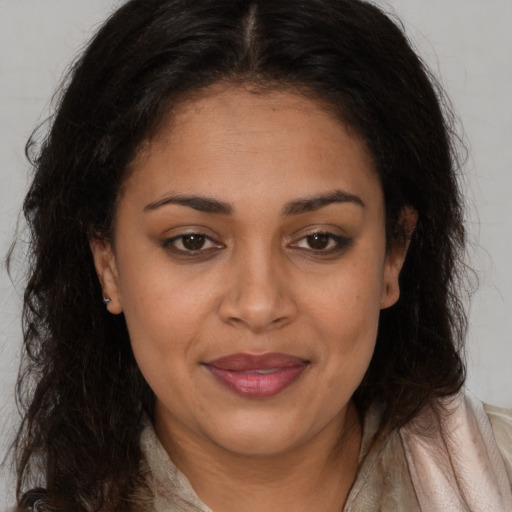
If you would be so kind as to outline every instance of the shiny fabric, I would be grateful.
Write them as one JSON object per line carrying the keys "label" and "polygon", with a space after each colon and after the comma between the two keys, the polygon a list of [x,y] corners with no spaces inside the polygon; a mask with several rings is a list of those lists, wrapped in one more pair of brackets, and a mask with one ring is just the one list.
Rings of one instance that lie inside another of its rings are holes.
{"label": "shiny fabric", "polygon": [[[468,511],[483,512],[512,512],[512,495],[509,477],[488,416],[481,403],[469,396],[460,395],[448,400],[444,400],[442,412],[426,407],[419,416],[400,431],[413,483],[422,512],[464,512]],[[504,447],[510,456],[511,445],[509,424],[509,438]],[[505,432],[504,423],[494,420],[497,424],[497,428],[501,433]]]}
{"label": "shiny fabric", "polygon": [[[365,416],[358,472],[342,512],[512,512],[512,411],[484,405],[467,395],[458,395],[442,402],[446,412],[440,415],[437,409],[425,408],[420,415],[402,429],[384,437],[378,435],[381,415],[377,407],[371,408]],[[137,498],[140,508],[152,512],[213,512],[198,497],[185,477],[172,463],[149,423],[142,435],[142,448],[147,464],[147,487]]]}

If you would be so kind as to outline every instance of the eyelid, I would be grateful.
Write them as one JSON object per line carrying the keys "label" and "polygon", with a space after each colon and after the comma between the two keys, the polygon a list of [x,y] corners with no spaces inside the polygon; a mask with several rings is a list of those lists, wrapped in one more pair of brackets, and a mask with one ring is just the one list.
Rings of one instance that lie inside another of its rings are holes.
{"label": "eyelid", "polygon": [[[343,235],[334,233],[329,229],[325,227],[316,227],[318,228],[313,228],[307,231],[302,231],[299,235],[294,237],[293,241],[288,245],[291,247],[314,255],[321,256],[333,255],[344,251],[353,245],[353,238]],[[315,235],[324,235],[328,237],[337,244],[335,245],[337,246],[324,249],[304,248],[297,245],[309,237]]]}
{"label": "eyelid", "polygon": [[[204,238],[205,240],[214,243],[216,242],[210,237],[202,233],[194,232],[195,233],[190,232],[192,233],[185,233],[171,237],[165,240],[164,243],[167,246],[179,240],[187,237],[188,236],[196,236]],[[198,252],[202,249],[197,249],[197,253]],[[188,250],[192,252],[195,252],[192,250]]]}
{"label": "eyelid", "polygon": [[[187,230],[168,237],[163,240],[161,244],[163,248],[171,252],[175,255],[190,258],[204,256],[211,253],[213,251],[224,248],[226,246],[218,241],[210,235],[206,234],[203,230],[195,228]],[[202,247],[198,249],[181,249],[172,244],[188,236],[192,236],[194,235],[202,237],[211,245],[205,248]]]}

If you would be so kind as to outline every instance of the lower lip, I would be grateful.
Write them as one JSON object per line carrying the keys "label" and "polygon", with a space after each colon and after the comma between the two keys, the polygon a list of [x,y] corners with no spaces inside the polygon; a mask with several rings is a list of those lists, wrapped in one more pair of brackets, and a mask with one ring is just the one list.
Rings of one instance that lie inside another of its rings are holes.
{"label": "lower lip", "polygon": [[307,366],[307,364],[290,367],[279,368],[275,372],[262,374],[256,373],[246,373],[239,371],[223,370],[210,365],[205,365],[212,375],[222,384],[232,391],[241,396],[253,398],[265,398],[275,396],[283,391],[298,379]]}

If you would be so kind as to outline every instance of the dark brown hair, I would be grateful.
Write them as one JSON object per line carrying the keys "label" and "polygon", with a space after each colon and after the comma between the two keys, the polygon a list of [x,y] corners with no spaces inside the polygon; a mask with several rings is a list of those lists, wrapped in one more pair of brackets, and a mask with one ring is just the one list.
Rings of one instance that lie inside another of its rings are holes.
{"label": "dark brown hair", "polygon": [[139,477],[140,454],[139,441],[144,415],[152,415],[153,395],[134,361],[123,316],[112,316],[105,310],[89,247],[91,236],[111,237],[117,197],[138,147],[151,136],[170,109],[188,94],[218,82],[250,84],[259,87],[299,91],[321,101],[362,137],[371,153],[384,190],[388,243],[403,243],[398,214],[407,205],[420,215],[401,275],[401,296],[397,304],[381,313],[376,350],[365,377],[354,397],[362,413],[375,400],[385,404],[385,429],[396,428],[408,421],[428,402],[459,390],[464,380],[464,365],[460,356],[466,322],[459,297],[464,241],[461,199],[457,181],[457,162],[451,141],[449,117],[442,112],[441,91],[411,47],[400,27],[370,2],[358,0],[131,0],[118,9],[104,24],[70,72],[48,134],[38,148],[34,140],[28,146],[35,172],[23,209],[31,232],[29,277],[24,298],[23,318],[25,355],[16,390],[25,415],[16,442],[18,496],[31,485],[45,485],[49,503],[58,511],[124,511]]}

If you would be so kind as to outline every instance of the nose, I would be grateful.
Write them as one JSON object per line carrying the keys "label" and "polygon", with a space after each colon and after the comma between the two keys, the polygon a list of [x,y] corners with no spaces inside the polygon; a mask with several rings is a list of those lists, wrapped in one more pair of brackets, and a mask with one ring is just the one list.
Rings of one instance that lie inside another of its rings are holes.
{"label": "nose", "polygon": [[293,321],[296,317],[298,308],[290,290],[291,286],[290,280],[276,257],[263,256],[260,252],[259,256],[254,254],[249,257],[241,257],[226,277],[227,282],[226,290],[219,307],[219,313],[223,321],[233,326],[248,329],[255,333],[259,333],[284,327]]}

